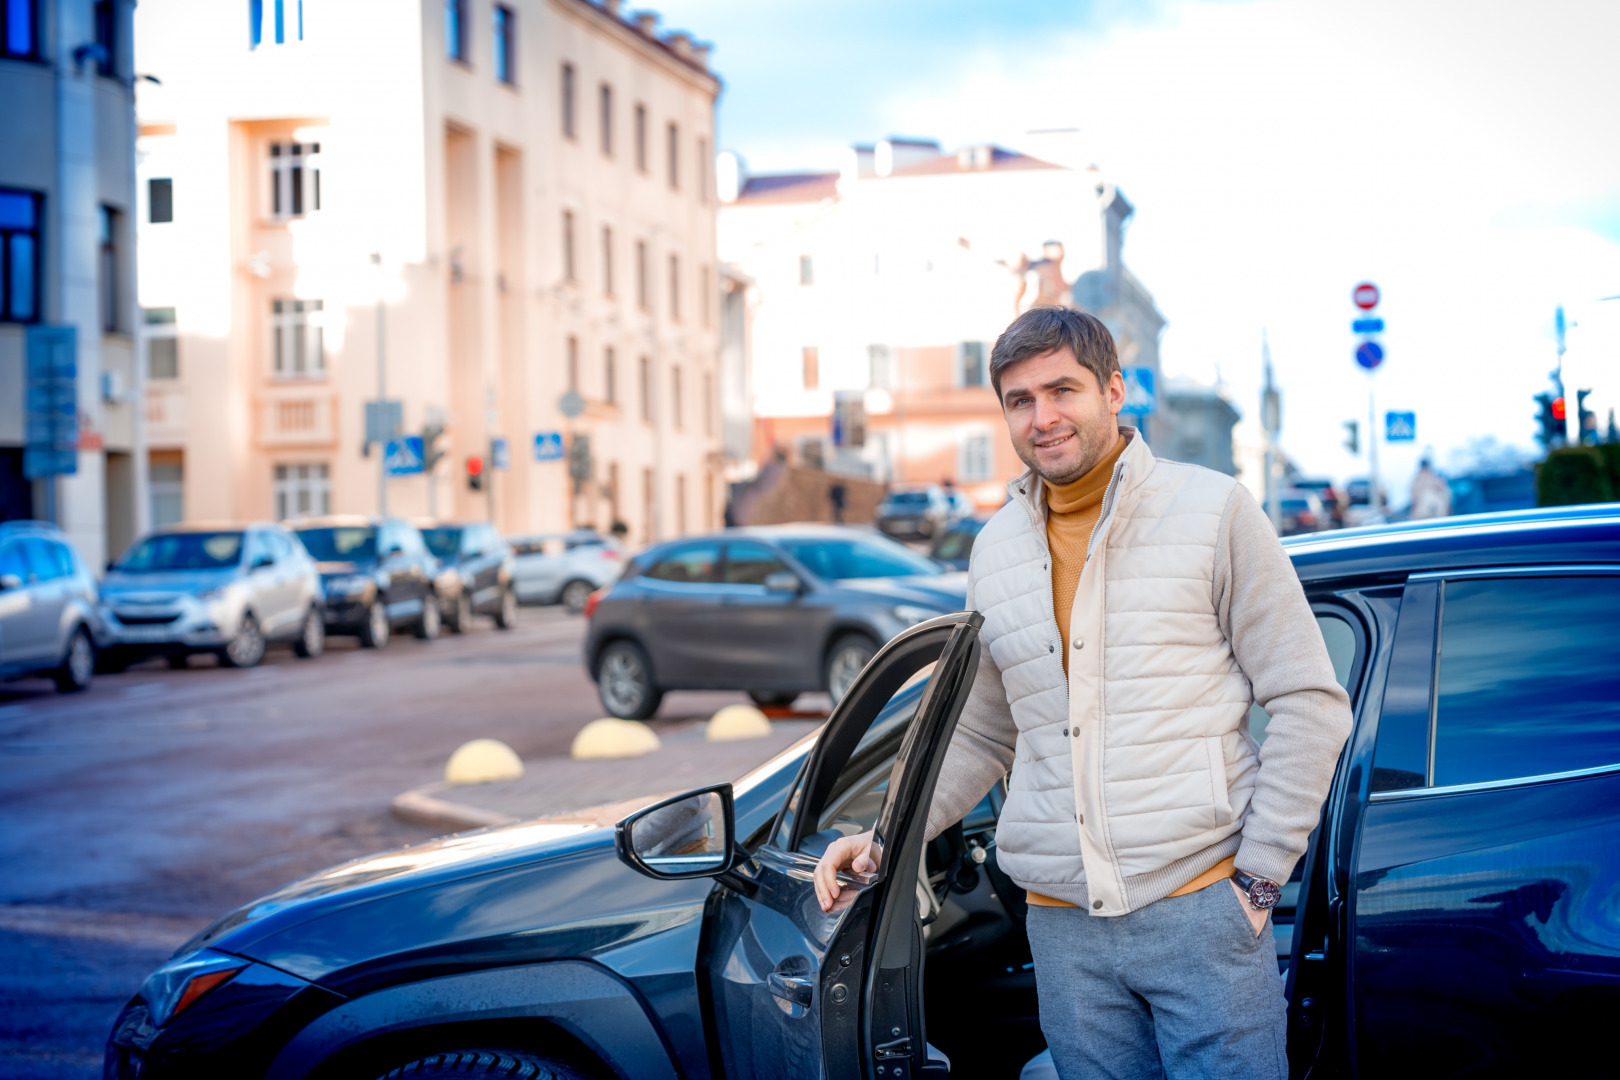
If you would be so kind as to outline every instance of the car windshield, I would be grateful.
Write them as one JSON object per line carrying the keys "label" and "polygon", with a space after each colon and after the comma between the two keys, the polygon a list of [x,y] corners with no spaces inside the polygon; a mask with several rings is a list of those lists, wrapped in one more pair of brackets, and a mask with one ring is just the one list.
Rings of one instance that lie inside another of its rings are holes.
{"label": "car windshield", "polygon": [[889,495],[886,501],[891,507],[900,508],[907,508],[924,507],[928,505],[929,499],[926,492],[897,492]]}
{"label": "car windshield", "polygon": [[937,564],[899,544],[876,539],[846,538],[787,538],[778,541],[779,545],[818,576],[830,580],[838,580],[914,576],[935,576],[943,572]]}
{"label": "car windshield", "polygon": [[376,560],[376,530],[371,527],[356,526],[300,529],[297,533],[312,557],[321,562],[368,562]]}
{"label": "car windshield", "polygon": [[421,532],[426,545],[433,555],[441,559],[453,559],[459,554],[462,534],[462,529],[455,527],[422,528]]}
{"label": "car windshield", "polygon": [[240,532],[187,532],[154,535],[141,540],[114,567],[122,572],[144,572],[222,569],[238,565],[242,553],[244,534]]}

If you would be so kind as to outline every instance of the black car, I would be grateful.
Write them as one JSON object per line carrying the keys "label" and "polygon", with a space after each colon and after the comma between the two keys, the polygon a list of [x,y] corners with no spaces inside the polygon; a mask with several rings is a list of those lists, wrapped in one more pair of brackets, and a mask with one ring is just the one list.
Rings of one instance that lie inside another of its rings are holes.
{"label": "black car", "polygon": [[962,518],[952,522],[934,541],[930,553],[933,559],[949,570],[967,571],[974,541],[989,519],[990,514]]}
{"label": "black car", "polygon": [[787,705],[804,692],[827,690],[837,701],[881,645],[906,627],[965,606],[965,575],[946,573],[933,561],[869,530],[811,525],[750,528],[662,544],[640,554],[607,593],[587,608],[590,619],[584,656],[604,706],[612,716],[641,719],[655,714],[665,691],[677,689],[745,690],[761,705]]}
{"label": "black car", "polygon": [[512,629],[517,623],[517,599],[514,584],[514,552],[492,525],[486,522],[449,523],[437,522],[418,524],[427,549],[439,560],[441,569],[436,582],[444,624],[458,634],[469,628],[473,615],[491,616],[499,629]]}
{"label": "black car", "polygon": [[335,516],[305,519],[289,523],[318,564],[326,597],[325,612],[327,634],[357,636],[365,647],[384,648],[395,629],[410,628],[418,638],[431,640],[439,635],[442,621],[435,580],[441,569],[416,526],[400,519]]}
{"label": "black car", "polygon": [[[554,819],[465,834],[336,867],[249,904],[203,932],[153,975],[118,1017],[107,1053],[108,1080],[202,1076],[327,1077],[548,1075],[567,1077],[1013,1076],[1041,1047],[1021,891],[998,870],[994,840],[1000,790],[926,846],[925,809],[980,654],[977,615],[962,612],[910,627],[882,648],[821,729],[738,781],[650,805],[610,828]],[[1275,912],[1293,1076],[1584,1076],[1605,1071],[1620,961],[1620,623],[1620,506],[1424,522],[1288,542],[1356,721],[1312,841]],[[822,914],[809,875],[831,838],[875,827],[885,856],[877,874],[847,879],[838,910]],[[1263,741],[1267,717],[1256,709],[1249,734]]]}

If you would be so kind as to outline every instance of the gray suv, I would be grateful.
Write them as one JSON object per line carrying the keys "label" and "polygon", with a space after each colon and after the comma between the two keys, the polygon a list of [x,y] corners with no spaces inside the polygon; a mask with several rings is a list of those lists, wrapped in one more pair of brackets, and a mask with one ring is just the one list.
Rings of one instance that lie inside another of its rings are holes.
{"label": "gray suv", "polygon": [[89,687],[96,659],[95,646],[101,632],[95,579],[61,531],[48,523],[25,521],[0,524],[0,678],[43,676],[53,678],[60,692],[75,692]]}
{"label": "gray suv", "polygon": [[100,588],[112,642],[103,666],[114,670],[149,654],[164,654],[173,667],[183,667],[193,652],[212,652],[228,667],[252,667],[261,661],[270,642],[289,642],[300,657],[317,657],[325,648],[324,596],[316,563],[291,531],[275,523],[231,527],[200,525],[173,528],[141,538],[108,571]]}

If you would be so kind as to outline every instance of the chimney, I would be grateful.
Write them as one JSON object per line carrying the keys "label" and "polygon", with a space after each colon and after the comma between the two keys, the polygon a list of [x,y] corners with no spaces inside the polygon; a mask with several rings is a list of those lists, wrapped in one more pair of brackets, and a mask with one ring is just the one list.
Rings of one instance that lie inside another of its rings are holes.
{"label": "chimney", "polygon": [[728,204],[736,201],[747,183],[747,172],[745,160],[736,152],[727,150],[718,154],[715,163],[716,185],[720,202]]}
{"label": "chimney", "polygon": [[859,180],[869,178],[875,175],[874,157],[874,148],[869,145],[854,144],[844,150],[844,159],[841,166],[839,184],[841,189],[846,189]]}
{"label": "chimney", "polygon": [[623,0],[602,0],[602,5],[606,13],[617,18],[620,14],[620,10],[622,6]]}
{"label": "chimney", "polygon": [[676,31],[668,34],[662,39],[663,43],[671,49],[682,60],[692,60],[692,40],[688,33]]}
{"label": "chimney", "polygon": [[709,43],[700,43],[694,42],[692,46],[692,59],[706,69],[708,69],[713,46]]}
{"label": "chimney", "polygon": [[642,34],[650,38],[655,38],[657,25],[659,21],[659,15],[654,12],[636,12],[631,15],[638,30]]}
{"label": "chimney", "polygon": [[939,144],[931,140],[915,140],[891,138],[878,143],[874,152],[874,171],[878,177],[887,177],[897,170],[942,156]]}

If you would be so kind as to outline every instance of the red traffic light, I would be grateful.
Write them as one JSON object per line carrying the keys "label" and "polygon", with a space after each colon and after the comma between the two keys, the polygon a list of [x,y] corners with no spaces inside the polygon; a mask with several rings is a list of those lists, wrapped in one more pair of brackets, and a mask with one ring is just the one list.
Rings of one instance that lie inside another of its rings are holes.
{"label": "red traffic light", "polygon": [[1554,418],[1561,421],[1566,419],[1566,404],[1564,398],[1561,396],[1554,399],[1551,405],[1551,411]]}
{"label": "red traffic light", "polygon": [[482,474],[484,467],[484,463],[481,457],[477,455],[471,455],[466,460],[466,468],[467,474],[471,477],[476,477]]}

